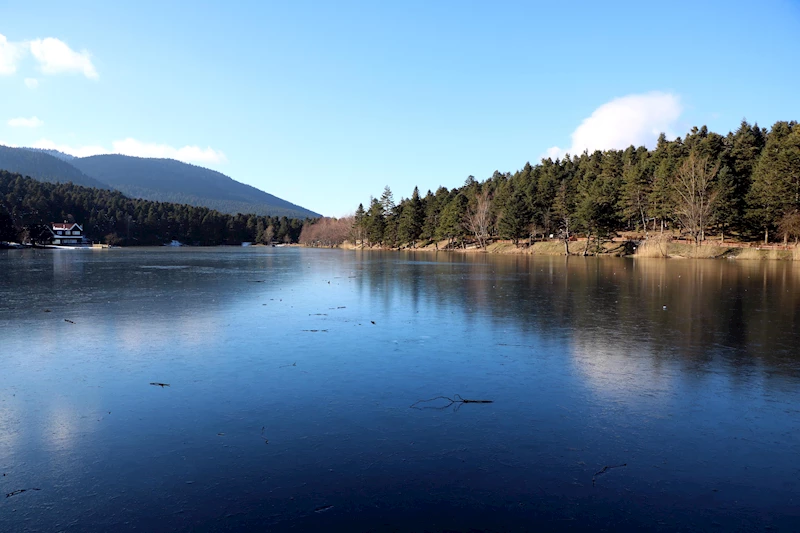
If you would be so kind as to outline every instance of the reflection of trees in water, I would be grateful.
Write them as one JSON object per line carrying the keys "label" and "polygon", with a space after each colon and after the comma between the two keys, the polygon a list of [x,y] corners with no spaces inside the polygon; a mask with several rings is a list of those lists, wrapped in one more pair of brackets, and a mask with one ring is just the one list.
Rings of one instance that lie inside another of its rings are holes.
{"label": "reflection of trees in water", "polygon": [[499,330],[511,321],[520,331],[556,341],[575,342],[579,337],[582,344],[600,343],[623,354],[627,351],[645,351],[654,359],[680,360],[688,367],[700,369],[713,362],[726,362],[733,374],[760,370],[764,364],[781,373],[800,374],[794,353],[800,307],[800,270],[789,262],[742,262],[715,260],[680,260],[510,256],[478,254],[471,255],[419,253],[370,253],[362,256],[360,283],[364,283],[372,295],[382,297],[387,309],[397,305],[430,306],[442,312],[458,308],[470,325],[487,319]]}

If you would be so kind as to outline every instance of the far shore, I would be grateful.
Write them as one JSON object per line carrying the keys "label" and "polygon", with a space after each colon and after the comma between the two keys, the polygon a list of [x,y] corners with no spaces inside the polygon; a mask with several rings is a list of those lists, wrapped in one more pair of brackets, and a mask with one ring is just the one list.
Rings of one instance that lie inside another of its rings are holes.
{"label": "far shore", "polygon": [[[686,241],[656,238],[640,240],[617,239],[603,243],[601,253],[591,251],[585,255],[644,258],[697,259],[778,260],[800,261],[800,247],[793,245],[745,243],[737,242],[706,241],[698,245]],[[435,251],[461,253],[480,253],[522,255],[566,256],[564,242],[560,240],[537,241],[532,243],[522,242],[516,245],[509,240],[494,240],[483,249],[472,243],[464,247],[448,246],[447,240],[415,247],[407,246],[396,248],[381,246],[356,245],[347,241],[337,247],[342,249],[355,250]],[[587,240],[583,238],[569,242],[570,256],[582,256]]]}
{"label": "far shore", "polygon": [[[586,238],[580,238],[569,242],[569,256],[592,256],[679,259],[781,260],[786,261],[800,261],[800,246],[793,244],[788,245],[714,241],[709,240],[697,245],[689,241],[674,239],[653,238],[641,240],[618,238],[602,243],[600,251],[593,242],[585,254]],[[349,241],[336,245],[315,245],[292,243],[281,243],[272,247],[336,248],[346,250],[373,251],[414,251],[471,254],[487,253],[491,254],[514,255],[566,256],[564,241],[555,239],[531,242],[523,241],[516,245],[511,240],[493,240],[484,249],[473,243],[456,246],[446,240],[415,246],[401,246],[397,248],[379,245],[372,246],[353,243]],[[0,249],[10,250],[19,249],[55,249],[59,247],[39,245],[21,245],[17,243],[0,243]],[[73,249],[109,249],[108,245],[94,245]],[[243,245],[246,247],[270,247],[261,243]],[[182,248],[210,248],[207,246],[197,246],[181,244]],[[138,246],[113,246],[110,248],[138,248]],[[238,247],[242,245],[219,245],[223,247]]]}

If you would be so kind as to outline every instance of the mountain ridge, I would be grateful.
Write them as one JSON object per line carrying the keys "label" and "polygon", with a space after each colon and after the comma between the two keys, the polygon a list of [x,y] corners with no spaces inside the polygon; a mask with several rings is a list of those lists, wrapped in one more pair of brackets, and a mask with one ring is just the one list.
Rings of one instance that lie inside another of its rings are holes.
{"label": "mountain ridge", "polygon": [[42,150],[30,150],[26,148],[17,148],[0,145],[0,169],[31,177],[40,181],[51,183],[60,183],[71,182],[77,185],[106,189],[112,188],[104,183],[87,175],[69,163]]}
{"label": "mountain ridge", "polygon": [[107,154],[78,158],[52,150],[4,147],[0,145],[0,168],[32,177],[37,180],[54,183],[72,182],[78,185],[117,190],[130,197],[162,202],[181,203],[213,209],[228,214],[247,213],[266,216],[286,216],[290,218],[318,218],[320,214],[234,179],[218,171],[172,159],[135,157],[118,154]]}
{"label": "mountain ridge", "polygon": [[74,160],[77,157],[54,149],[37,148],[29,147],[23,147],[23,149],[35,152],[42,152],[67,162]]}

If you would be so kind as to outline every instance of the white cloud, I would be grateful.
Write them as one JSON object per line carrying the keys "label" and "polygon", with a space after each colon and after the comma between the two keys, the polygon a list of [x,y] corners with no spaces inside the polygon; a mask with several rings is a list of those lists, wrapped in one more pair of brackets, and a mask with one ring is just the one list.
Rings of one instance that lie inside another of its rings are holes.
{"label": "white cloud", "polygon": [[17,43],[9,42],[5,36],[0,33],[0,75],[10,75],[15,73],[19,61],[25,53],[25,47],[24,43]]}
{"label": "white cloud", "polygon": [[596,150],[623,149],[631,145],[653,147],[661,132],[669,134],[682,112],[682,107],[677,95],[659,92],[652,92],[647,94],[630,95],[616,99],[602,105],[593,112],[591,116],[585,119],[572,134],[572,145],[567,151],[557,146],[549,148],[544,156],[552,158],[562,157],[566,154],[579,155],[586,150],[590,153]]}
{"label": "white cloud", "polygon": [[[80,73],[91,79],[98,79],[99,75],[91,60],[91,54],[85,50],[78,52],[74,51],[64,42],[56,38],[51,37],[29,41],[10,42],[4,35],[0,34],[0,75],[12,75],[16,73],[19,63],[29,51],[39,64],[41,71],[45,74]],[[25,78],[25,84],[32,89],[38,87],[38,80],[31,78]]]}
{"label": "white cloud", "polygon": [[149,143],[142,142],[132,138],[128,138],[123,140],[113,141],[111,149],[97,145],[76,147],[58,144],[48,139],[41,139],[30,147],[57,150],[78,157],[85,157],[104,154],[120,154],[138,157],[174,159],[188,163],[203,164],[209,164],[222,163],[227,161],[225,154],[209,147],[203,149],[197,146],[186,146],[178,148],[163,144]]}
{"label": "white cloud", "polygon": [[35,116],[30,118],[25,118],[21,117],[8,120],[7,124],[12,127],[35,128],[42,126],[45,123],[37,117]]}
{"label": "white cloud", "polygon": [[85,50],[78,52],[74,51],[65,43],[58,39],[50,37],[49,38],[33,40],[29,44],[31,52],[40,65],[41,71],[46,74],[73,73],[82,73],[88,78],[96,80],[99,76],[91,60],[89,52]]}
{"label": "white cloud", "polygon": [[197,146],[186,146],[178,148],[163,144],[146,143],[130,138],[113,142],[113,152],[128,155],[140,157],[163,158],[169,158],[187,162],[212,163],[220,163],[227,160],[224,154],[209,147],[203,149]]}
{"label": "white cloud", "polygon": [[74,147],[67,145],[61,145],[47,139],[42,139],[29,146],[35,148],[51,150],[56,150],[77,157],[86,157],[90,156],[110,153],[108,150],[101,146],[88,146]]}

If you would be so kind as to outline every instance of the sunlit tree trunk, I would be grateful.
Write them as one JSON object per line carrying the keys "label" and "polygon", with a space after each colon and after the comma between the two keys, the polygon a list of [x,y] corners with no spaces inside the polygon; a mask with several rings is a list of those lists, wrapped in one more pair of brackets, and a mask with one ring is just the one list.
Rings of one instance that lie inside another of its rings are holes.
{"label": "sunlit tree trunk", "polygon": [[486,248],[486,243],[490,222],[491,200],[488,189],[484,188],[484,190],[476,196],[475,204],[468,207],[466,218],[466,225],[468,230],[473,233],[478,241],[480,248]]}
{"label": "sunlit tree trunk", "polygon": [[709,168],[708,157],[698,158],[695,153],[691,153],[679,168],[674,180],[673,189],[675,198],[676,214],[681,224],[690,233],[697,247],[704,238],[704,231],[706,222],[712,213],[714,196],[715,194],[712,190],[712,181],[717,172],[717,167]]}

